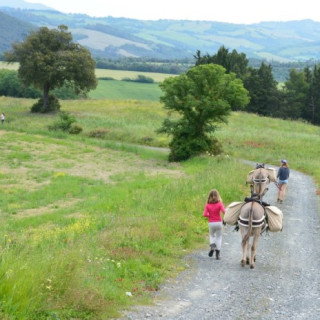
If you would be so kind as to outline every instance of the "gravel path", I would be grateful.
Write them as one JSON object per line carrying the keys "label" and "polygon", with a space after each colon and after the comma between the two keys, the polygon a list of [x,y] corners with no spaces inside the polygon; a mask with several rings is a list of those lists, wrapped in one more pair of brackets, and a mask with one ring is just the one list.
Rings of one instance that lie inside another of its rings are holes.
{"label": "gravel path", "polygon": [[150,319],[195,320],[215,319],[230,320],[257,319],[261,320],[288,319],[320,320],[320,224],[318,202],[315,186],[311,178],[298,172],[291,170],[289,185],[286,199],[282,205],[275,203],[277,189],[273,183],[263,200],[282,209],[284,215],[283,232],[264,234],[259,239],[255,269],[251,270],[248,266],[242,268],[240,264],[241,255],[240,232],[234,232],[232,226],[224,226],[223,242],[220,261],[208,257],[208,247],[204,245],[204,249],[185,258],[190,267],[176,278],[165,282],[154,301],[155,305],[151,306],[141,306],[125,314],[123,319],[132,320]]}

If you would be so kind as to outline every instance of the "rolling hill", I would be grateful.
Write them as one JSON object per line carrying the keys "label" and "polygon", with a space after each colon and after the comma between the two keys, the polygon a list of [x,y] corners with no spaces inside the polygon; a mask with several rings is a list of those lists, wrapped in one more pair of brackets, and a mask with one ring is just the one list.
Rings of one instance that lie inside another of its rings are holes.
{"label": "rolling hill", "polygon": [[[36,7],[27,5],[35,5],[19,0],[12,1],[6,0],[0,0],[1,17],[5,15],[19,20],[20,24],[15,28],[16,36],[13,36],[11,26],[15,23],[7,17],[1,20],[1,30],[11,30],[10,41],[22,41],[22,35],[26,34],[30,25],[37,27],[43,26],[56,27],[61,24],[67,25],[72,33],[75,40],[90,50],[95,57],[109,58],[128,57],[141,57],[165,59],[171,59],[192,58],[198,49],[203,53],[214,54],[222,45],[246,54],[248,58],[264,59],[282,62],[316,60],[320,59],[320,22],[309,20],[282,22],[263,22],[249,25],[225,23],[210,21],[164,20],[139,20],[124,18],[117,18],[111,17],[97,18],[82,14],[65,14],[46,7]],[[0,42],[1,53],[3,49],[9,45],[9,37],[1,37]]]}

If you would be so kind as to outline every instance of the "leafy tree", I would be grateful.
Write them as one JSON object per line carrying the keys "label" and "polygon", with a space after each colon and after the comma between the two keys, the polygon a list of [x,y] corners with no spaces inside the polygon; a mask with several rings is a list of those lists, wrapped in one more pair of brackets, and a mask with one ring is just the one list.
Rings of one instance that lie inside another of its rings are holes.
{"label": "leafy tree", "polygon": [[95,75],[95,63],[87,49],[72,41],[72,35],[68,30],[67,26],[62,25],[55,29],[50,29],[43,27],[36,31],[31,32],[24,42],[20,43],[13,43],[12,50],[5,53],[5,57],[8,62],[18,61],[20,64],[18,72],[20,77],[25,85],[31,85],[43,91],[43,112],[50,112],[49,96],[50,90],[63,87],[65,85],[72,87],[77,94],[84,94],[97,86],[97,81]]}
{"label": "leafy tree", "polygon": [[[227,116],[230,114],[232,106],[243,107],[249,102],[248,94],[240,79],[237,79],[235,74],[226,74],[225,70],[222,66],[211,64],[206,65],[200,65],[192,68],[186,73],[176,77],[171,77],[164,80],[159,86],[165,94],[159,99],[164,103],[164,107],[169,110],[169,117],[165,119],[161,127],[158,131],[172,136],[172,140],[169,145],[171,150],[169,157],[169,161],[182,161],[207,151],[212,154],[216,154],[220,153],[218,141],[212,136],[220,122],[227,122]],[[172,118],[170,114],[177,115],[177,117]]]}

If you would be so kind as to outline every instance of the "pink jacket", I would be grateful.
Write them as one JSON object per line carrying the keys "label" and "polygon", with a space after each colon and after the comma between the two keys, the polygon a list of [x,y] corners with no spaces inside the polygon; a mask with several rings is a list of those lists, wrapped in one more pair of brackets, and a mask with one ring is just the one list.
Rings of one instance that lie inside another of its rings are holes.
{"label": "pink jacket", "polygon": [[208,222],[221,222],[222,220],[220,213],[221,212],[225,213],[225,209],[223,204],[222,202],[218,202],[216,203],[207,203],[204,209],[203,215],[204,217],[208,217]]}

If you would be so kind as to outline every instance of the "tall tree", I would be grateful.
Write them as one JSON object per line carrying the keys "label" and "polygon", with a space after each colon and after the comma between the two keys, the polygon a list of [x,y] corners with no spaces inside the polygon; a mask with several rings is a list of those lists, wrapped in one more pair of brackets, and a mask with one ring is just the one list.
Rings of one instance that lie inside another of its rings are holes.
{"label": "tall tree", "polygon": [[62,25],[55,29],[50,29],[46,27],[42,27],[37,31],[32,31],[23,43],[13,43],[12,50],[5,53],[5,57],[8,62],[19,61],[19,68],[18,73],[25,85],[33,85],[43,91],[43,112],[50,111],[49,98],[49,91],[61,87],[65,84],[72,87],[78,93],[86,93],[97,86],[97,81],[95,75],[95,62],[92,58],[90,52],[85,48],[80,45],[73,42],[71,33],[69,32],[67,26]]}
{"label": "tall tree", "polygon": [[[192,68],[186,73],[176,77],[171,77],[164,80],[159,86],[165,94],[160,98],[163,103],[165,108],[169,110],[169,117],[163,123],[162,127],[158,131],[172,135],[172,139],[169,145],[171,151],[169,157],[169,161],[181,161],[200,154],[206,151],[215,154],[220,153],[218,141],[213,135],[219,123],[226,122],[232,106],[243,107],[249,102],[248,94],[241,80],[236,78],[235,73],[226,74],[225,69],[221,66],[215,64],[201,65]],[[172,118],[170,115],[172,113],[179,116]]]}
{"label": "tall tree", "polygon": [[245,88],[249,91],[251,99],[246,109],[246,111],[252,112],[267,116],[275,116],[275,114],[279,108],[280,103],[279,100],[279,95],[277,87],[277,83],[274,79],[272,73],[272,67],[262,62],[259,69],[249,68],[249,74],[244,81]]}
{"label": "tall tree", "polygon": [[234,72],[241,80],[246,76],[248,65],[248,60],[243,52],[239,54],[235,49],[230,53],[228,48],[221,46],[216,54],[211,56],[208,54],[201,56],[201,51],[200,53],[199,49],[194,57],[196,61],[195,65],[209,64],[211,63],[220,65],[224,67],[227,73]]}
{"label": "tall tree", "polygon": [[303,117],[303,112],[307,103],[308,95],[309,90],[310,86],[307,81],[307,74],[303,71],[298,71],[291,68],[288,80],[285,83],[284,91],[285,93],[285,98],[281,112],[281,118],[298,119]]}
{"label": "tall tree", "polygon": [[304,118],[314,124],[320,125],[320,65],[316,65],[313,70],[310,85],[307,104],[306,104],[304,112]]}

